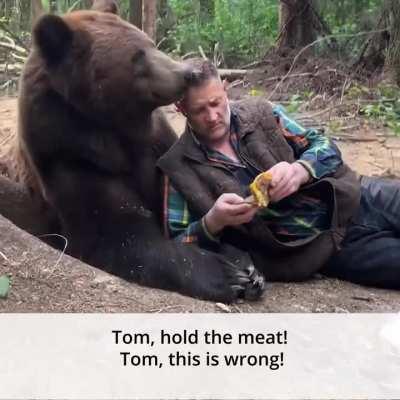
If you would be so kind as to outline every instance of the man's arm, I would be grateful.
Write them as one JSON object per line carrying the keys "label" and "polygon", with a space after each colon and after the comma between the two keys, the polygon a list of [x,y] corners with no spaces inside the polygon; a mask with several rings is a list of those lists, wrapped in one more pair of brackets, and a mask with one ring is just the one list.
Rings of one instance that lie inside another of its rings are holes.
{"label": "man's arm", "polygon": [[278,120],[280,126],[287,141],[293,150],[298,163],[302,164],[304,167],[314,179],[319,179],[330,174],[334,173],[343,162],[340,151],[334,143],[327,137],[323,135],[316,129],[306,129],[293,119],[289,117],[282,106],[276,105],[273,109],[274,114]]}
{"label": "man's arm", "polygon": [[243,198],[234,193],[225,193],[219,196],[209,211],[200,219],[196,218],[189,210],[187,203],[181,194],[168,182],[168,178],[165,176],[164,222],[165,230],[168,235],[178,241],[185,243],[196,243],[201,247],[210,249],[216,249],[220,244],[218,236],[226,226],[235,226],[250,222],[258,210],[257,206],[246,203]]}
{"label": "man's arm", "polygon": [[164,177],[165,192],[164,205],[164,230],[166,235],[172,238],[176,241],[184,243],[197,243],[200,247],[209,248],[214,248],[219,245],[219,241],[218,237],[211,234],[205,225],[204,218],[198,218],[189,211],[188,205],[183,197],[172,185],[167,177]]}

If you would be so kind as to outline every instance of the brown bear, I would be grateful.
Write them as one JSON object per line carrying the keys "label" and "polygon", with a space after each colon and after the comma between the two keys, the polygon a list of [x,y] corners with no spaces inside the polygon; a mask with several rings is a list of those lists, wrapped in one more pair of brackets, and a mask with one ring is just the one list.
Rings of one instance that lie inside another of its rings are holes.
{"label": "brown bear", "polygon": [[112,2],[101,0],[94,3],[95,10],[71,12],[63,16],[45,15],[39,19],[33,31],[33,50],[26,63],[21,80],[19,103],[19,161],[27,173],[24,180],[39,193],[56,214],[61,233],[68,239],[67,252],[93,265],[141,284],[172,290],[196,297],[228,302],[244,295],[259,297],[263,285],[255,270],[242,253],[228,247],[221,253],[200,249],[194,245],[176,243],[163,237],[161,226],[162,202],[162,177],[156,166],[156,161],[177,138],[157,107],[172,103],[179,99],[193,73],[187,66],[174,61],[156,49],[153,42],[141,31],[112,13],[101,12],[102,10],[115,11]]}

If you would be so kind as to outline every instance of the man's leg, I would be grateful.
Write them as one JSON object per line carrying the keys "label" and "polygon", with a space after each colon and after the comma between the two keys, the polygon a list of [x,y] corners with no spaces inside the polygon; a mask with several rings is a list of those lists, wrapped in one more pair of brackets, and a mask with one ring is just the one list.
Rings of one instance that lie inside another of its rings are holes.
{"label": "man's leg", "polygon": [[400,238],[393,236],[392,232],[388,231],[380,231],[368,230],[368,228],[362,228],[365,232],[359,231],[360,236],[354,240],[345,242],[341,251],[331,259],[326,268],[321,272],[329,276],[365,285],[385,288],[400,289]]}
{"label": "man's leg", "polygon": [[342,248],[330,261],[322,273],[335,277],[366,285],[400,289],[400,181],[365,177],[362,181],[361,203],[358,214],[350,225],[342,244]]}
{"label": "man's leg", "polygon": [[373,228],[380,230],[385,230],[392,231],[400,237],[400,179],[388,179],[368,177],[362,177],[361,182],[361,204],[359,212],[355,220],[356,224]]}

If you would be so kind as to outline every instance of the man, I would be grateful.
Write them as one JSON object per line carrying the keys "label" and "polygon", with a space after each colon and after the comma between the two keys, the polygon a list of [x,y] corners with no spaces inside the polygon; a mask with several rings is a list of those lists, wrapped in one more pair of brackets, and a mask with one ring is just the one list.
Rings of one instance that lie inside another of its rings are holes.
{"label": "man", "polygon": [[[364,177],[360,179],[343,163],[339,150],[330,140],[315,130],[306,130],[288,117],[282,108],[262,99],[252,99],[229,104],[223,81],[219,77],[216,69],[209,61],[195,60],[191,62],[198,73],[178,107],[187,118],[186,130],[175,145],[157,163],[166,176],[165,215],[166,230],[174,239],[219,251],[220,243],[229,243],[249,253],[256,267],[270,280],[302,280],[319,271],[329,275],[359,283],[391,288],[400,288],[400,205],[399,182]],[[262,210],[244,200],[249,195],[248,186],[256,175],[268,170],[273,176],[269,192],[271,204]]]}

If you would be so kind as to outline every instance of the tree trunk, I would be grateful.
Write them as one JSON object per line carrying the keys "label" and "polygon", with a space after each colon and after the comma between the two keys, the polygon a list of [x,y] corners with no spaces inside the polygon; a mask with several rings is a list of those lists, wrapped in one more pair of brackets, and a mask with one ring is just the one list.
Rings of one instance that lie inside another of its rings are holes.
{"label": "tree trunk", "polygon": [[146,34],[148,34],[148,36],[154,40],[156,39],[156,34],[157,12],[157,0],[146,0],[144,3],[144,14],[143,29]]}
{"label": "tree trunk", "polygon": [[57,0],[49,0],[49,12],[52,13],[56,13],[57,11]]}
{"label": "tree trunk", "polygon": [[33,26],[36,21],[44,12],[44,10],[43,5],[41,0],[31,0],[31,26]]}
{"label": "tree trunk", "polygon": [[289,48],[298,48],[303,47],[313,42],[316,38],[316,31],[314,25],[315,15],[312,0],[280,0],[280,12],[279,16],[280,30],[279,36],[277,42],[279,50],[283,50]]}
{"label": "tree trunk", "polygon": [[31,8],[31,1],[25,1],[20,4],[21,10],[21,20],[19,30],[22,31],[28,31],[30,30],[31,18],[31,13],[32,15]]}
{"label": "tree trunk", "polygon": [[157,22],[156,43],[164,42],[164,44],[168,43],[171,39],[168,38],[168,33],[176,26],[177,20],[170,5],[167,0],[158,0],[157,5],[158,10],[157,12],[159,20]]}
{"label": "tree trunk", "polygon": [[16,0],[14,0],[11,15],[11,17],[8,23],[9,28],[14,34],[18,35],[19,33],[21,18],[21,10],[20,5],[22,4]]}
{"label": "tree trunk", "polygon": [[129,21],[140,29],[143,29],[143,0],[130,0],[129,15]]}
{"label": "tree trunk", "polygon": [[[366,40],[358,58],[355,64],[356,67],[373,72],[381,70],[385,64],[385,54],[389,46],[390,36],[390,32],[386,28],[390,27],[390,15],[389,2],[392,0],[387,0],[383,6],[382,11],[374,30],[376,31]],[[389,57],[386,57],[386,64],[389,65]]]}
{"label": "tree trunk", "polygon": [[395,82],[400,86],[400,4],[398,0],[388,0],[388,8],[390,23],[390,37],[389,48],[387,53],[386,62],[386,67],[389,72],[392,76]]}

